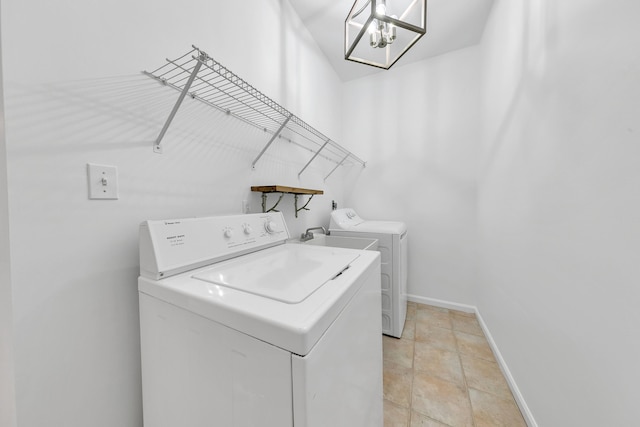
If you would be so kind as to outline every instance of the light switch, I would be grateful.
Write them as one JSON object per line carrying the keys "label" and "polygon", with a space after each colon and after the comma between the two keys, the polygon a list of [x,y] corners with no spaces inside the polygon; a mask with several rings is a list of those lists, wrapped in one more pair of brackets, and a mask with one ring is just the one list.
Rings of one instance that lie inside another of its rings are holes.
{"label": "light switch", "polygon": [[118,199],[118,180],[117,167],[113,166],[101,165],[88,163],[87,166],[88,181],[89,195],[89,199],[109,199],[113,200]]}

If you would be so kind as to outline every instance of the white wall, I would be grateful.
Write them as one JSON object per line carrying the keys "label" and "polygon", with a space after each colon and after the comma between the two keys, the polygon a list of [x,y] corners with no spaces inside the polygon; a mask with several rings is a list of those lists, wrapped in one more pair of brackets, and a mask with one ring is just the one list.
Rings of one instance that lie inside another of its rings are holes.
{"label": "white wall", "polygon": [[626,0],[604,1],[497,0],[480,47],[452,53],[344,84],[343,138],[368,160],[367,167],[348,188],[346,202],[366,218],[404,220],[410,228],[410,293],[416,296],[477,306],[529,409],[528,418],[544,426],[634,425],[640,414],[634,399],[635,385],[640,379],[640,341],[637,337],[640,272],[640,147],[637,134],[640,122],[640,57],[638,53],[640,3]]}
{"label": "white wall", "polygon": [[415,296],[432,298],[473,305],[473,287],[475,280],[476,159],[480,134],[479,96],[481,66],[479,48],[472,47],[413,64],[396,66],[389,71],[345,83],[343,92],[344,114],[342,140],[367,159],[367,167],[359,173],[358,180],[349,185],[346,202],[365,219],[394,220],[406,222],[409,232],[409,293]]}
{"label": "white wall", "polygon": [[12,301],[10,263],[9,228],[7,182],[7,167],[4,110],[4,103],[2,75],[2,55],[0,49],[0,237],[0,285],[0,426],[7,427],[15,427],[15,398],[13,352],[13,336]]}
{"label": "white wall", "polygon": [[[327,223],[332,198],[342,203],[341,173],[334,174],[325,184],[322,179],[334,165],[319,160],[298,179],[297,173],[311,155],[278,141],[252,172],[249,166],[269,136],[187,98],[163,141],[164,155],[153,154],[151,147],[178,95],[139,73],[150,70],[186,52],[195,43],[246,80],[335,140],[341,129],[340,82],[285,0],[231,2],[195,0],[177,2],[123,1],[50,2],[42,0],[3,0],[1,30],[5,91],[8,197],[1,194],[7,186],[0,182],[0,208],[9,209],[11,241],[11,289],[2,276],[2,344],[7,333],[13,333],[18,426],[141,426],[141,413],[137,283],[138,268],[137,227],[144,219],[240,213],[242,200],[250,200],[252,211],[260,211],[260,195],[250,193],[249,186],[276,184],[325,189],[326,195],[314,199],[298,220],[294,219],[291,195],[281,203],[292,234],[299,234],[304,228]],[[120,198],[116,201],[91,201],[87,199],[86,162],[118,166]],[[12,319],[4,308],[13,292]],[[7,231],[7,218],[0,212],[0,231]],[[7,259],[5,250],[0,248],[3,262]],[[2,379],[10,371],[2,367]]]}
{"label": "white wall", "polygon": [[479,235],[479,261],[478,306],[531,411],[540,426],[609,426],[635,425],[640,417],[636,386],[640,380],[640,340],[638,336],[640,293],[640,143],[640,57],[638,48],[640,5],[637,1],[615,0],[554,1],[550,0],[497,0],[483,40],[484,78],[483,108],[484,141],[479,171],[478,219]]}

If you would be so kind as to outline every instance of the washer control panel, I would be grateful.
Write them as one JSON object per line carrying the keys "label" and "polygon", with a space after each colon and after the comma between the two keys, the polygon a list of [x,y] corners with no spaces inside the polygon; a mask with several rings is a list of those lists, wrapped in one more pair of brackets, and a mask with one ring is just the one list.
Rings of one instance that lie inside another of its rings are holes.
{"label": "washer control panel", "polygon": [[231,249],[237,246],[270,244],[276,241],[288,239],[290,237],[286,228],[282,214],[278,213],[266,213],[264,214],[252,214],[242,215],[235,217],[217,217],[208,218],[207,221],[220,228],[224,242],[227,248]]}
{"label": "washer control panel", "polygon": [[141,275],[148,277],[161,278],[191,269],[282,243],[290,237],[282,212],[270,212],[259,214],[247,214],[227,216],[146,221],[140,225],[140,253]]}

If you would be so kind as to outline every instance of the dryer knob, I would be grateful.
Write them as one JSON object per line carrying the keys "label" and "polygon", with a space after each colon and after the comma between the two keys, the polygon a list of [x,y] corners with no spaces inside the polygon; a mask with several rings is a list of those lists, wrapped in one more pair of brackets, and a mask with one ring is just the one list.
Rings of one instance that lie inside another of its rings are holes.
{"label": "dryer knob", "polygon": [[347,216],[350,220],[351,219],[355,217],[355,213],[353,211],[349,211],[347,212]]}
{"label": "dryer knob", "polygon": [[270,234],[275,232],[278,231],[278,225],[275,221],[269,220],[267,220],[264,226],[266,231]]}
{"label": "dryer knob", "polygon": [[246,224],[243,226],[244,232],[247,236],[248,235],[253,231],[251,226],[248,224]]}
{"label": "dryer knob", "polygon": [[224,237],[227,238],[231,238],[233,235],[233,229],[231,228],[225,228],[224,231]]}

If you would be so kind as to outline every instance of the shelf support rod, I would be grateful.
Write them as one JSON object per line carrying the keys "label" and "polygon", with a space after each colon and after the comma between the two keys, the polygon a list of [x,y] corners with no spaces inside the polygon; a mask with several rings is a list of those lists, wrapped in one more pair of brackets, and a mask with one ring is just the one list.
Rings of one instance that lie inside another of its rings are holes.
{"label": "shelf support rod", "polygon": [[304,171],[318,155],[331,140],[329,139],[327,139],[325,143],[315,152],[313,156],[308,162],[302,169],[298,174],[298,179],[300,176]]}
{"label": "shelf support rod", "polygon": [[347,155],[343,157],[341,161],[336,165],[324,179],[325,182],[331,174],[342,165],[351,154],[349,152]]}
{"label": "shelf support rod", "polygon": [[269,147],[273,142],[279,135],[286,126],[291,118],[293,114],[289,114],[289,115],[279,128],[273,135],[272,137],[255,159],[252,163],[251,167],[254,169],[256,164]]}
{"label": "shelf support rod", "polygon": [[181,93],[155,142],[154,147],[154,153],[162,153],[162,148],[160,144],[168,128],[175,116],[184,99],[190,88],[202,64],[203,56],[197,60],[197,61],[190,76]]}

